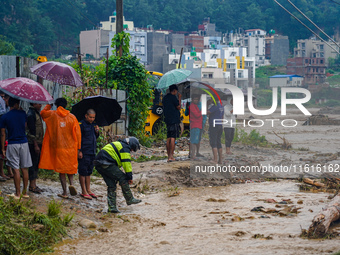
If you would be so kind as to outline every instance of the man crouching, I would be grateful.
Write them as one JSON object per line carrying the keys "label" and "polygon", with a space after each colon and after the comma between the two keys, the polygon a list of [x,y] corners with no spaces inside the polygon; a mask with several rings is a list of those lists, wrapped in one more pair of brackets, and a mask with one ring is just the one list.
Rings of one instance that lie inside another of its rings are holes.
{"label": "man crouching", "polygon": [[[129,184],[133,183],[131,160],[130,152],[132,151],[136,152],[140,147],[138,139],[134,137],[130,137],[121,141],[117,141],[112,143],[107,144],[97,155],[94,162],[96,169],[102,176],[108,187],[107,192],[108,208],[108,212],[117,213],[121,212],[116,208],[116,193],[117,181],[120,184],[124,197],[126,201],[127,205],[136,204],[142,201],[134,198],[129,186]],[[125,174],[120,169],[120,167],[123,167]]]}

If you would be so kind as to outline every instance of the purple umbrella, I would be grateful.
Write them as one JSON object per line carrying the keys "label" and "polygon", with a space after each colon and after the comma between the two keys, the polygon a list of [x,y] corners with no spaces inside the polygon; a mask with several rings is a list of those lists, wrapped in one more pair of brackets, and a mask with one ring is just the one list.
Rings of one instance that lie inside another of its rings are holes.
{"label": "purple umbrella", "polygon": [[47,80],[58,83],[59,84],[72,86],[76,87],[83,86],[83,84],[79,75],[75,70],[75,69],[70,66],[66,64],[61,63],[59,62],[50,61],[46,62],[40,63],[30,68],[33,73]]}
{"label": "purple umbrella", "polygon": [[5,93],[14,98],[32,103],[36,103],[47,104],[53,103],[54,101],[52,97],[44,87],[39,83],[27,78],[20,77],[16,78],[11,78],[4,80],[0,81],[0,91]]}

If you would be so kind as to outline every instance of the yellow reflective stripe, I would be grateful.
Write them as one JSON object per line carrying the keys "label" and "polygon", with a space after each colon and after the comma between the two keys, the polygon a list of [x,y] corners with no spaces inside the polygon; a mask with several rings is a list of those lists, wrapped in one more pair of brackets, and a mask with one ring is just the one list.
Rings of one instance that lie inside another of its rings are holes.
{"label": "yellow reflective stripe", "polygon": [[121,166],[121,164],[120,160],[113,147],[109,144],[108,144],[104,146],[103,149],[105,151],[116,161],[119,167]]}

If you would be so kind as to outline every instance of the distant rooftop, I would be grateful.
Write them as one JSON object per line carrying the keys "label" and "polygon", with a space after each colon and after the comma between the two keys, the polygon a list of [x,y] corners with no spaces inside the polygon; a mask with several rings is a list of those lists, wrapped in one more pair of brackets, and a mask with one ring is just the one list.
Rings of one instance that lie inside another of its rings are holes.
{"label": "distant rooftop", "polygon": [[296,75],[275,75],[268,78],[290,78],[297,77],[304,78],[302,76]]}

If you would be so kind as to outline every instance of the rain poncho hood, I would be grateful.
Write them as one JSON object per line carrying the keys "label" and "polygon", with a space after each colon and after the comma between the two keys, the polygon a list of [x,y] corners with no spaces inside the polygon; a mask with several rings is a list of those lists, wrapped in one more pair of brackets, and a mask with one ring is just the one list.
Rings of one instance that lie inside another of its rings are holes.
{"label": "rain poncho hood", "polygon": [[81,130],[78,121],[74,115],[62,107],[58,107],[57,111],[52,111],[50,105],[47,105],[41,112],[41,116],[46,124],[46,133],[43,142],[39,166],[39,168],[53,170],[59,173],[73,174],[77,173],[78,161],[78,151],[81,147]]}

